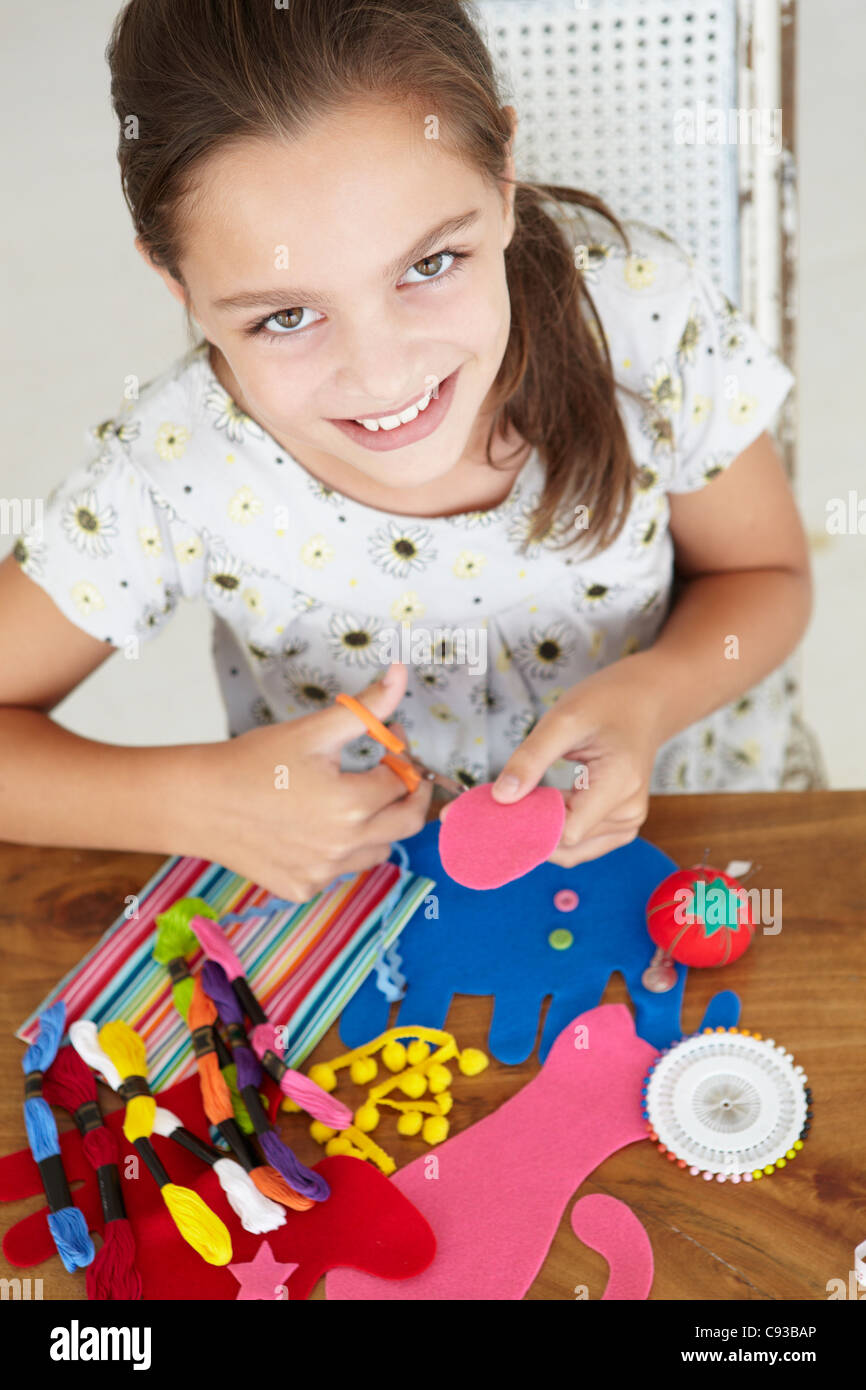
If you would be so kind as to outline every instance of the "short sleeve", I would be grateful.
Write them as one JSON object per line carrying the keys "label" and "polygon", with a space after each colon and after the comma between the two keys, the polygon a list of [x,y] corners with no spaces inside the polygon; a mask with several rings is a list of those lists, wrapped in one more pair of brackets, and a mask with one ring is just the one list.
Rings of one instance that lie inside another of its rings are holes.
{"label": "short sleeve", "polygon": [[30,525],[16,539],[12,552],[24,572],[44,590],[68,619],[93,636],[118,648],[134,638],[143,643],[158,633],[175,610],[181,597],[193,597],[201,588],[204,550],[201,538],[175,516],[113,434],[102,442],[94,458],[80,467],[53,490],[41,506],[37,504]]}
{"label": "short sleeve", "polygon": [[680,411],[674,413],[672,470],[665,490],[675,493],[697,491],[726,469],[773,421],[796,378],[733,303],[715,286],[704,267],[692,260],[688,274],[686,311],[670,354],[676,366],[670,378],[680,384]]}

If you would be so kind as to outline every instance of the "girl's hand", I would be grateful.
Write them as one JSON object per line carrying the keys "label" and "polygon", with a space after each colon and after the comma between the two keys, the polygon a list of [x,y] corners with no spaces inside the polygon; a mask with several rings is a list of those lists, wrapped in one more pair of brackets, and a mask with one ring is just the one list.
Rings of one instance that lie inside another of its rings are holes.
{"label": "girl's hand", "polygon": [[[388,859],[393,841],[408,838],[423,828],[433,786],[423,780],[412,795],[395,772],[381,764],[359,774],[340,771],[340,748],[365,732],[357,716],[339,703],[310,715],[248,731],[233,740],[198,746],[193,816],[187,815],[186,839],[196,844],[190,852],[216,861],[292,902],[306,902],[341,874],[369,868]],[[395,662],[389,669],[394,683],[388,687],[378,680],[355,696],[384,723],[406,693],[407,668]],[[398,723],[389,727],[404,737]]]}
{"label": "girl's hand", "polygon": [[[585,772],[576,769],[576,789],[564,793],[566,818],[560,843],[547,862],[567,867],[596,858],[635,839],[648,813],[650,778],[660,740],[656,724],[657,699],[652,686],[643,680],[639,653],[611,664],[572,687],[545,713],[506,764],[494,785],[493,796],[501,803],[514,802],[533,789],[556,760],[565,757],[583,765]],[[501,786],[507,776],[517,777],[520,785],[509,794]]]}

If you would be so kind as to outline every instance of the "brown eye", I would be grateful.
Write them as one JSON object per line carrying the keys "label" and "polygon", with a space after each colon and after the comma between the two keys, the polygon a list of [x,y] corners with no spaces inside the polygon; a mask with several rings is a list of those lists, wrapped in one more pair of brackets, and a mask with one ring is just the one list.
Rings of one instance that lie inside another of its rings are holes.
{"label": "brown eye", "polygon": [[303,314],[303,309],[294,308],[286,311],[280,311],[272,316],[272,321],[278,324],[279,327],[285,329],[296,328]]}
{"label": "brown eye", "polygon": [[[431,278],[442,268],[441,264],[446,253],[442,252],[435,255],[426,257],[414,264],[412,269],[419,269],[419,273],[425,274],[425,278]],[[429,275],[424,271],[418,268],[431,265],[435,268]]]}

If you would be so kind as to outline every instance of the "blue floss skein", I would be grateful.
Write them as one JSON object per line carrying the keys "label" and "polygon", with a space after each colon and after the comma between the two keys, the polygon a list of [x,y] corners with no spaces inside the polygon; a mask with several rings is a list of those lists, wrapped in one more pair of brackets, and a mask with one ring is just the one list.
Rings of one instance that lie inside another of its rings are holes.
{"label": "blue floss skein", "polygon": [[49,1207],[47,1223],[56,1247],[66,1269],[71,1272],[89,1265],[95,1257],[95,1250],[82,1212],[73,1205],[61,1159],[58,1130],[50,1107],[41,1095],[42,1075],[55,1059],[65,1025],[65,1003],[61,999],[40,1016],[38,1038],[26,1051],[22,1063],[25,1079],[24,1120],[30,1148],[39,1169]]}

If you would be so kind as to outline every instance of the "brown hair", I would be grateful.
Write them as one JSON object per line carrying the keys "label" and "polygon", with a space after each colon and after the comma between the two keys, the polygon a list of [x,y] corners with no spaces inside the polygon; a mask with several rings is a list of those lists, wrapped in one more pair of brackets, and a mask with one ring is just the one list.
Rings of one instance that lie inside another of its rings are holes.
{"label": "brown hair", "polygon": [[[136,230],[154,261],[178,280],[185,212],[199,164],[226,143],[252,138],[299,138],[318,120],[357,99],[397,101],[409,112],[435,113],[451,148],[490,182],[502,182],[511,128],[488,51],[465,0],[162,0],[130,0],[116,19],[106,54],[110,66],[112,103],[120,124],[118,151],[124,193]],[[488,462],[493,438],[511,426],[540,452],[547,478],[528,539],[559,538],[563,515],[582,503],[588,510],[587,528],[564,527],[565,545],[586,539],[592,555],[607,547],[621,531],[630,506],[636,471],[616,401],[616,384],[603,329],[566,234],[544,207],[546,198],[591,209],[608,219],[631,250],[622,224],[599,198],[575,188],[515,180],[515,231],[504,254],[511,309],[510,337],[494,387],[495,410],[486,446]]]}

